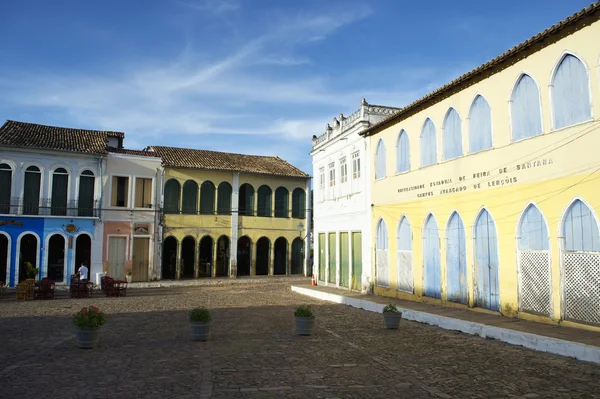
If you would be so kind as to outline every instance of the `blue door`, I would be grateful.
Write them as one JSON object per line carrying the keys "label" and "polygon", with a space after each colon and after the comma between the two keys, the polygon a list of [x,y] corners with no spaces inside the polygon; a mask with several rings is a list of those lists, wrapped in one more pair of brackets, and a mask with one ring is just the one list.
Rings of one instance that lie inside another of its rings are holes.
{"label": "blue door", "polygon": [[486,210],[483,210],[478,217],[475,227],[475,268],[477,275],[477,284],[475,292],[475,304],[479,307],[497,311],[500,310],[499,293],[498,268],[497,234],[495,224],[491,216]]}
{"label": "blue door", "polygon": [[423,295],[434,298],[441,298],[441,279],[440,256],[440,247],[438,226],[434,217],[430,214],[427,219],[423,231],[423,240],[424,268]]}
{"label": "blue door", "polygon": [[449,221],[446,234],[447,258],[446,262],[447,274],[447,300],[464,304],[467,304],[468,299],[467,294],[466,252],[466,243],[464,225],[458,213],[454,212]]}

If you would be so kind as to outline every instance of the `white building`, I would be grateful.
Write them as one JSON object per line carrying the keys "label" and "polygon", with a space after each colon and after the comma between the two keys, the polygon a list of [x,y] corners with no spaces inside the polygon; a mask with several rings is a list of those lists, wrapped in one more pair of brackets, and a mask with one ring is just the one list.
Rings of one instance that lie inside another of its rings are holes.
{"label": "white building", "polygon": [[369,185],[369,170],[370,166],[368,142],[358,134],[365,129],[395,113],[399,108],[371,105],[363,99],[359,109],[346,118],[342,114],[333,120],[333,126],[327,124],[325,133],[318,137],[314,136],[311,154],[313,160],[314,192],[314,273],[320,284],[363,291],[369,291],[372,285],[371,256],[371,231]]}

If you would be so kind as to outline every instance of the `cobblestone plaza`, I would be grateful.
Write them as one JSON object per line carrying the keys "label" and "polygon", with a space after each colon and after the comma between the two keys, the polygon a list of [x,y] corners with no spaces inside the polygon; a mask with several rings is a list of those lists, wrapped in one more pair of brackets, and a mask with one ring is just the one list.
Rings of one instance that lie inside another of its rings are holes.
{"label": "cobblestone plaza", "polygon": [[[127,297],[107,298],[97,295],[91,299],[66,299],[66,292],[54,300],[18,302],[6,296],[0,300],[0,382],[0,397],[12,398],[97,397],[128,398],[383,398],[394,397],[417,398],[568,397],[589,398],[600,397],[600,368],[596,365],[466,335],[404,320],[397,331],[383,329],[382,315],[311,299],[292,292],[285,283],[129,290]],[[107,324],[102,328],[99,346],[92,350],[77,350],[70,316],[87,304],[94,304],[107,313]],[[213,332],[208,342],[191,341],[186,311],[197,305],[209,306],[213,315]],[[315,335],[303,337],[294,334],[293,313],[296,305],[311,303],[316,317]]]}

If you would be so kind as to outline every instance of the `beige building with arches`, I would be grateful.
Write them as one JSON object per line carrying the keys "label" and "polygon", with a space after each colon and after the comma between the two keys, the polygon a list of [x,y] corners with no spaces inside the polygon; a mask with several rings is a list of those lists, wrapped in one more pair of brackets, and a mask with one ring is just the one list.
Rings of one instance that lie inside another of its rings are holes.
{"label": "beige building with arches", "polygon": [[152,146],[147,149],[160,156],[164,167],[162,256],[160,278],[167,279],[211,277],[299,274],[304,275],[308,274],[310,247],[310,215],[309,176],[278,157],[256,156],[170,147]]}

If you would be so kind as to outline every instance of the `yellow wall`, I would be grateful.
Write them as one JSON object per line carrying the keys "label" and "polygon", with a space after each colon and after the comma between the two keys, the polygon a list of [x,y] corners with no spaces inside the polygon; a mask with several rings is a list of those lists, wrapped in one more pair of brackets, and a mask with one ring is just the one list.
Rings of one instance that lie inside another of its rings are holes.
{"label": "yellow wall", "polygon": [[[252,272],[254,272],[256,256],[256,242],[262,237],[267,237],[271,244],[271,258],[273,258],[273,244],[277,238],[284,237],[288,244],[288,258],[291,257],[291,245],[293,240],[299,237],[297,227],[300,222],[306,227],[307,219],[248,216],[239,216],[238,227],[238,237],[248,236],[252,244]],[[232,235],[232,215],[195,215],[165,214],[165,237],[174,236],[180,244],[183,237],[190,236],[195,237],[197,247],[201,238],[207,235],[211,236],[215,242],[220,236],[224,235],[231,239]],[[272,191],[272,214],[274,214],[275,190],[282,185],[289,190],[289,202],[288,206],[290,217],[292,206],[292,193],[294,189],[301,188],[306,192],[306,180],[264,175],[253,175],[241,173],[239,177],[239,187],[246,182],[254,187],[254,214],[256,214],[257,204],[257,190],[262,185],[268,185]],[[225,181],[233,185],[233,174],[229,172],[222,172],[201,170],[165,168],[165,183],[172,178],[177,179],[182,187],[185,181],[192,179],[200,186],[204,181],[209,180],[215,185],[215,209],[218,199],[218,187],[220,183]],[[303,230],[302,239],[307,234]],[[200,202],[200,192],[197,197]]]}
{"label": "yellow wall", "polygon": [[[600,126],[599,48],[595,43],[600,35],[600,23],[596,22],[517,62],[509,67],[422,110],[370,137],[371,159],[375,160],[375,151],[379,140],[383,139],[387,152],[387,177],[376,181],[372,167],[372,222],[374,249],[378,220],[383,217],[388,227],[391,288],[374,287],[377,294],[422,301],[422,228],[430,211],[435,217],[440,231],[442,300],[426,300],[445,304],[446,270],[445,228],[453,211],[459,212],[465,226],[469,303],[473,307],[474,252],[473,247],[473,226],[482,207],[488,210],[495,221],[498,235],[500,296],[502,314],[517,316],[518,302],[516,229],[522,213],[531,201],[538,206],[546,220],[550,237],[553,320],[561,319],[560,227],[565,211],[574,198],[582,198],[592,210],[600,208],[600,195],[598,146],[600,142]],[[584,61],[588,67],[592,104],[593,120],[558,130],[552,128],[550,85],[554,69],[565,51],[570,51]],[[509,108],[513,87],[523,71],[527,73],[538,83],[541,97],[543,135],[512,143]],[[468,115],[471,104],[477,94],[482,94],[490,105],[492,117],[493,149],[468,155]],[[403,214],[411,223],[413,253],[414,295],[398,292],[396,288],[397,277],[396,230]],[[442,161],[442,124],[449,107],[454,107],[461,116],[464,156],[454,160]],[[438,164],[420,168],[420,133],[427,116],[436,125]],[[410,171],[396,175],[396,141],[401,128],[407,132],[410,140]],[[552,323],[550,318],[532,315],[519,314],[518,316]],[[447,189],[460,189],[459,193],[443,192]],[[424,188],[408,190],[401,189],[420,185]]]}

